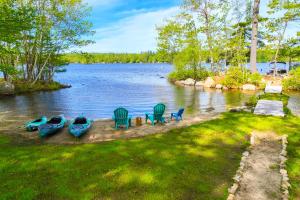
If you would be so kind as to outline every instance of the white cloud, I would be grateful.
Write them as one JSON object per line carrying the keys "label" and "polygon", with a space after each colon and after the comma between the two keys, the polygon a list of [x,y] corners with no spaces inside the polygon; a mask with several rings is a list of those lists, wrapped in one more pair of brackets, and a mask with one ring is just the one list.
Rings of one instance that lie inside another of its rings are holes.
{"label": "white cloud", "polygon": [[96,29],[95,40],[96,43],[88,46],[82,49],[82,51],[93,52],[138,52],[152,50],[156,50],[156,39],[157,35],[156,26],[162,24],[164,20],[174,15],[179,11],[179,7],[173,7],[167,9],[149,12],[145,12],[134,15],[123,19],[109,26],[104,28]]}

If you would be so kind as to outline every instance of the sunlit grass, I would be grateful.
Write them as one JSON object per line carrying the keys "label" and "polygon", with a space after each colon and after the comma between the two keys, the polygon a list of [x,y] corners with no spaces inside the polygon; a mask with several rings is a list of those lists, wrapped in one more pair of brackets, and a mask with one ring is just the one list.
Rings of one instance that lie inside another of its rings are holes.
{"label": "sunlit grass", "polygon": [[40,81],[36,82],[33,86],[30,82],[28,82],[21,80],[15,80],[14,82],[16,93],[20,94],[21,93],[27,93],[39,91],[47,91],[58,90],[66,87],[68,86],[66,86],[54,81],[50,82],[46,82]]}
{"label": "sunlit grass", "polygon": [[289,134],[289,156],[288,167],[292,185],[292,195],[295,199],[300,197],[300,172],[299,168],[300,164],[300,119],[295,117],[278,118],[274,117],[261,117],[246,113],[224,113],[221,118],[187,128],[174,130],[167,133],[155,135],[137,139],[113,141],[99,144],[69,145],[16,145],[10,142],[8,137],[0,136],[0,180],[5,180],[0,182],[0,199],[227,199],[227,189],[232,183],[232,178],[238,167],[242,153],[249,144],[249,135],[253,130],[266,131],[273,131],[279,134]]}

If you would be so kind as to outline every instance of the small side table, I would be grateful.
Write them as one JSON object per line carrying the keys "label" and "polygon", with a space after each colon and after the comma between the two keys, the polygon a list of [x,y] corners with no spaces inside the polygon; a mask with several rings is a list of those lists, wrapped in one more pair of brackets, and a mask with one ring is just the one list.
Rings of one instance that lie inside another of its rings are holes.
{"label": "small side table", "polygon": [[136,117],[136,126],[141,126],[142,124],[142,118],[140,117]]}

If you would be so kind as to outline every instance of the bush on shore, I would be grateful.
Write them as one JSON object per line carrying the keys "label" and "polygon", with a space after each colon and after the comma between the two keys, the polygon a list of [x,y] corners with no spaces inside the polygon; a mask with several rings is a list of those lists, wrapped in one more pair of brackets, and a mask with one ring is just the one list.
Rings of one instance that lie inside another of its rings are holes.
{"label": "bush on shore", "polygon": [[195,79],[197,81],[206,79],[210,74],[207,70],[203,69],[199,70],[198,69],[195,75],[194,72],[192,69],[188,69],[190,70],[185,70],[175,71],[171,72],[168,77],[170,81],[174,82],[180,80],[185,80],[189,78]]}
{"label": "bush on shore", "polygon": [[258,73],[250,73],[248,76],[248,81],[246,82],[253,84],[257,86],[260,86],[262,81],[262,75]]}
{"label": "bush on shore", "polygon": [[15,80],[13,82],[15,86],[15,90],[17,94],[23,93],[27,93],[39,91],[47,91],[58,90],[64,88],[70,87],[71,86],[64,85],[58,82],[53,81],[51,82],[40,81],[36,82],[33,86],[30,82],[27,82],[23,80]]}
{"label": "bush on shore", "polygon": [[289,76],[288,78],[283,80],[283,86],[285,90],[300,90],[300,69],[299,67],[295,69],[290,71]]}
{"label": "bush on shore", "polygon": [[229,88],[236,88],[240,87],[245,83],[246,69],[243,69],[239,67],[230,67],[226,73],[223,81],[222,84]]}
{"label": "bush on shore", "polygon": [[238,88],[242,86],[244,84],[252,84],[259,87],[263,87],[261,83],[262,81],[262,75],[261,75],[258,73],[252,73],[247,69],[246,68],[231,66],[233,67],[229,67],[228,71],[226,73],[224,78],[222,82],[222,84],[229,88]]}

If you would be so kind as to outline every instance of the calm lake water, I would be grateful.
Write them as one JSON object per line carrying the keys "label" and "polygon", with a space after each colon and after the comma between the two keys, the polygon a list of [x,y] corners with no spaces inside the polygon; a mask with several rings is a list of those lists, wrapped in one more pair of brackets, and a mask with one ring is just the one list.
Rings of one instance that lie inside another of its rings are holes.
{"label": "calm lake water", "polygon": [[238,91],[232,92],[233,91],[224,92],[215,90],[197,89],[189,87],[180,87],[170,84],[165,77],[172,69],[172,65],[162,64],[94,64],[90,65],[72,64],[67,67],[67,72],[57,74],[55,78],[59,82],[72,85],[72,88],[49,92],[40,92],[32,94],[21,95],[13,97],[5,97],[0,99],[0,112],[10,116],[18,115],[31,116],[64,114],[68,118],[83,114],[95,119],[106,118],[111,118],[114,109],[120,106],[127,108],[132,116],[144,116],[144,112],[151,112],[154,105],[160,102],[166,103],[167,109],[167,113],[173,112],[182,107],[186,108],[186,114],[193,115],[210,112],[222,112],[231,107],[243,105],[253,93],[243,93]]}

